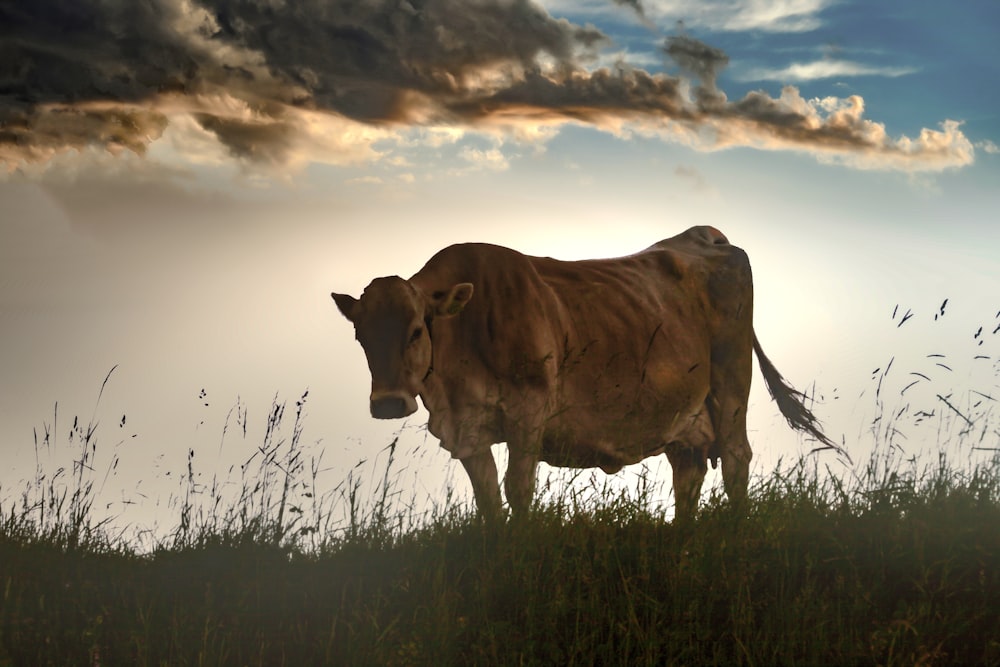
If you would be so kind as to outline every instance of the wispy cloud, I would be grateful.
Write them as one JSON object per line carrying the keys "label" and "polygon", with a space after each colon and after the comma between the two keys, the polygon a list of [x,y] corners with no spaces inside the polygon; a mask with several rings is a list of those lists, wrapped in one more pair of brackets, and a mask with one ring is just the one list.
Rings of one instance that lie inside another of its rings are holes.
{"label": "wispy cloud", "polygon": [[675,176],[688,182],[696,190],[702,191],[707,189],[707,183],[704,177],[698,169],[694,167],[683,165],[678,165],[674,170]]}
{"label": "wispy cloud", "polygon": [[554,14],[566,14],[578,16],[608,15],[618,12],[632,11],[645,25],[670,26],[677,21],[682,21],[690,27],[705,27],[713,30],[734,31],[756,30],[777,33],[815,31],[822,23],[820,15],[825,8],[833,4],[833,0],[542,0],[541,4]]}
{"label": "wispy cloud", "polygon": [[[32,3],[0,4],[0,24],[5,32],[6,82],[0,96],[0,159],[9,170],[47,163],[67,150],[145,153],[150,145],[169,142],[176,155],[199,164],[226,161],[288,169],[314,162],[353,164],[393,159],[392,146],[419,142],[452,143],[469,132],[536,143],[548,140],[566,124],[580,124],[623,135],[641,133],[707,150],[738,146],[805,152],[854,167],[930,171],[969,164],[975,151],[957,123],[946,121],[914,138],[890,137],[881,124],[865,118],[861,97],[805,100],[794,87],[786,87],[777,99],[759,91],[731,101],[716,83],[729,58],[725,52],[682,34],[666,39],[661,52],[683,71],[678,77],[623,63],[602,68],[598,57],[610,41],[599,29],[554,17],[537,4],[504,0],[428,0],[419,6],[382,0],[330,3],[323,0],[278,4],[238,0],[150,0],[140,3],[111,3],[94,0],[36,0]],[[730,6],[740,25],[786,26],[813,16],[825,4],[819,0],[709,4],[715,12]],[[475,165],[505,169],[508,160],[499,152],[470,150],[458,156]],[[648,16],[689,3],[624,3]]]}
{"label": "wispy cloud", "polygon": [[784,82],[802,82],[822,79],[865,76],[898,77],[916,73],[918,68],[869,65],[852,61],[826,58],[806,63],[796,63],[780,68],[756,68],[748,70],[739,75],[739,80],[750,81],[766,80]]}
{"label": "wispy cloud", "polygon": [[994,142],[990,140],[984,140],[976,143],[976,147],[981,149],[985,152],[989,154],[1000,154],[1000,147]]}
{"label": "wispy cloud", "polygon": [[[727,0],[708,4],[709,9],[703,9],[705,19],[717,23],[723,29],[732,31],[757,30],[772,32],[802,32],[814,30],[821,25],[820,13],[828,6],[832,4],[831,0]],[[688,2],[688,6],[693,9],[697,9],[699,2]]]}
{"label": "wispy cloud", "polygon": [[462,149],[459,155],[464,160],[468,162],[476,168],[498,171],[503,171],[509,169],[509,163],[505,155],[496,147],[485,150],[476,149],[467,146]]}

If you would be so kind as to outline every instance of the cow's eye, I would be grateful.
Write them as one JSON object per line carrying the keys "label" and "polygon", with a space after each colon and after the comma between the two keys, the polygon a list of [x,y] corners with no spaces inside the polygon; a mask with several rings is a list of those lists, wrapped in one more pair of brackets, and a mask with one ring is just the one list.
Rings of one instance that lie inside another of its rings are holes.
{"label": "cow's eye", "polygon": [[413,332],[410,337],[410,343],[413,343],[420,339],[423,334],[423,327],[417,327]]}

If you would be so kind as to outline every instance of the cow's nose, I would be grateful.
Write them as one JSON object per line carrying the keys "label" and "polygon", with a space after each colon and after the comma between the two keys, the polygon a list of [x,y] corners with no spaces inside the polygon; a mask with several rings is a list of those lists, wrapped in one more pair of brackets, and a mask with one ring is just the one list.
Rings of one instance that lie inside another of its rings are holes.
{"label": "cow's nose", "polygon": [[404,393],[392,393],[372,393],[370,400],[370,411],[373,418],[380,419],[395,419],[405,417],[417,411],[417,405],[414,398]]}

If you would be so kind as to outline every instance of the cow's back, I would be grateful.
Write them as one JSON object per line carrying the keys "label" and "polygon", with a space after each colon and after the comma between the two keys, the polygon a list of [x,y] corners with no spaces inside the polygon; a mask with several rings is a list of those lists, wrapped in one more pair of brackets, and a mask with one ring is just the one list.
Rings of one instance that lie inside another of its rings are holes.
{"label": "cow's back", "polygon": [[[704,317],[708,325],[714,310],[730,301],[744,301],[751,296],[749,263],[744,252],[728,243],[723,235],[710,227],[694,227],[679,235],[662,241],[638,253],[623,257],[569,262],[535,257],[528,258],[543,283],[554,292],[562,308],[565,330],[583,337],[595,337],[607,327],[613,332],[621,325],[633,327],[646,321],[667,325],[673,322],[697,325]],[[626,342],[616,336],[606,342],[617,345]]]}

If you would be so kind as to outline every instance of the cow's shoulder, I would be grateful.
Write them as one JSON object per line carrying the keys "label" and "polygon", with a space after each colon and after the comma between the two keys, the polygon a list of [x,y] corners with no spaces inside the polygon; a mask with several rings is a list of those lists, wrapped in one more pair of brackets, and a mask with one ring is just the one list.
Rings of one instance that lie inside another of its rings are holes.
{"label": "cow's shoulder", "polygon": [[443,248],[428,260],[424,267],[410,279],[421,285],[452,284],[456,282],[481,282],[483,278],[499,273],[524,273],[532,271],[529,257],[515,250],[501,246],[485,243],[460,243]]}
{"label": "cow's shoulder", "polygon": [[[523,326],[526,319],[542,327],[551,306],[549,295],[531,257],[506,247],[483,243],[465,243],[448,246],[434,255],[410,281],[425,293],[432,296],[448,289],[454,284],[466,282],[473,285],[473,295],[461,318],[452,324],[467,331],[479,343],[497,345],[504,330],[512,326]],[[479,342],[481,335],[486,338]]]}

